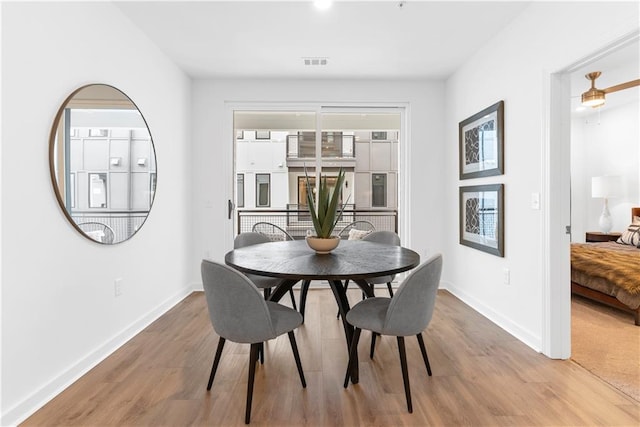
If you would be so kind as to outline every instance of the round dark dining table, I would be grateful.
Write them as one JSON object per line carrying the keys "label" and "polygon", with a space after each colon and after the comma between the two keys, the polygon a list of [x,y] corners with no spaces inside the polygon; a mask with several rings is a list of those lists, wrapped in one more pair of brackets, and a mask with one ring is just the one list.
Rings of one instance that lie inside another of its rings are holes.
{"label": "round dark dining table", "polygon": [[[225,255],[225,263],[242,272],[284,279],[271,294],[270,300],[278,301],[299,281],[303,281],[303,291],[301,295],[305,295],[312,280],[327,280],[335,297],[342,318],[348,352],[354,329],[346,320],[346,314],[350,308],[345,289],[341,281],[348,279],[358,285],[368,297],[374,296],[373,287],[367,283],[366,279],[405,272],[418,266],[420,262],[419,254],[409,249],[402,247],[358,240],[342,240],[337,248],[329,254],[318,255],[302,240],[293,240],[258,244],[232,250]],[[358,382],[358,366],[356,359],[349,377],[354,384]],[[300,307],[303,313],[305,302],[301,300]]]}

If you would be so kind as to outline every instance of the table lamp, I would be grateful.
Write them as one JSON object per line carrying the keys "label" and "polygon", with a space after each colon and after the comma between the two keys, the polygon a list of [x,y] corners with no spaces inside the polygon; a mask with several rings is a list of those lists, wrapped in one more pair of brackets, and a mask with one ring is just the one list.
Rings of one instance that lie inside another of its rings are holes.
{"label": "table lamp", "polygon": [[612,227],[612,219],[608,207],[608,198],[619,197],[622,195],[622,178],[619,176],[601,176],[597,177],[592,177],[592,197],[597,198],[603,198],[604,200],[603,210],[599,219],[599,226],[601,231],[606,234],[610,232]]}

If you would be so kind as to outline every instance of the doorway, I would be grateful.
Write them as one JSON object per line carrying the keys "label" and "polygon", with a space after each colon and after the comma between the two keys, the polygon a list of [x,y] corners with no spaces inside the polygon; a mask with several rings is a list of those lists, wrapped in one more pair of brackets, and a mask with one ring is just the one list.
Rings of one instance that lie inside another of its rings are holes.
{"label": "doorway", "polygon": [[[549,204],[547,222],[547,267],[546,324],[545,354],[551,357],[575,360],[578,342],[574,335],[577,321],[573,316],[571,291],[567,284],[571,282],[569,252],[566,247],[574,242],[585,242],[587,236],[598,229],[598,218],[602,209],[602,201],[592,191],[592,178],[613,173],[625,176],[626,198],[617,199],[615,209],[619,211],[618,227],[623,227],[631,220],[629,216],[630,205],[640,205],[640,180],[638,164],[640,164],[640,132],[637,122],[640,90],[636,89],[606,96],[607,109],[575,111],[580,107],[580,95],[591,86],[584,74],[594,71],[606,72],[612,80],[599,82],[597,87],[602,88],[637,78],[640,74],[638,52],[639,33],[635,32],[552,75],[550,79],[550,132],[546,147],[547,152]],[[586,339],[601,361],[610,345],[597,343],[598,339],[611,334],[604,332],[594,335],[590,326]],[[570,239],[566,242],[559,233],[565,224],[570,224]],[[623,339],[617,347],[626,343],[634,346],[634,340]],[[605,381],[616,386],[611,379],[597,374]],[[620,163],[629,161],[634,164],[628,168]],[[615,131],[606,129],[615,121]],[[623,130],[623,122],[633,126]],[[611,309],[601,305],[600,309],[605,312]],[[622,142],[618,136],[619,131],[624,134]],[[639,331],[630,328],[636,338]],[[585,368],[592,370],[580,361]],[[599,134],[606,138],[599,139]],[[622,148],[615,148],[620,143]],[[626,361],[632,363],[627,356]]]}
{"label": "doorway", "polygon": [[[604,105],[596,108],[585,107],[580,104],[580,94],[590,87],[591,81],[585,77],[596,70],[602,73],[595,85],[601,89],[638,79],[640,75],[640,37],[630,38],[583,63],[567,71],[571,92],[571,242],[577,246],[586,242],[590,245],[609,247],[607,241],[617,242],[620,235],[632,222],[631,208],[640,206],[640,131],[638,122],[640,101],[640,88],[636,87],[606,94]],[[634,315],[617,308],[611,308],[600,301],[604,295],[616,294],[621,305],[633,303],[620,290],[608,289],[576,273],[574,289],[571,299],[571,359],[604,381],[635,399],[640,401],[640,380],[638,376],[640,363],[640,328],[634,325]],[[606,211],[610,212],[610,221],[604,220]],[[614,244],[616,250],[624,245]]]}

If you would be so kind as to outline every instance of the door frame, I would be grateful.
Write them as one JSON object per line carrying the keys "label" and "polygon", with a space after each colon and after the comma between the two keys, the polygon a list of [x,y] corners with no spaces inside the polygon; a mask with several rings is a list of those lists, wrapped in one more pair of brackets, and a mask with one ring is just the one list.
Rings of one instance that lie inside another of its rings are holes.
{"label": "door frame", "polygon": [[542,171],[544,194],[543,202],[545,207],[541,227],[543,240],[541,258],[543,265],[542,309],[542,353],[553,359],[568,359],[571,355],[571,301],[570,278],[571,178],[570,172],[571,158],[570,148],[571,132],[571,113],[570,109],[571,87],[570,74],[594,61],[599,59],[640,38],[640,31],[634,30],[555,72],[544,71],[543,76],[543,113],[544,135]]}

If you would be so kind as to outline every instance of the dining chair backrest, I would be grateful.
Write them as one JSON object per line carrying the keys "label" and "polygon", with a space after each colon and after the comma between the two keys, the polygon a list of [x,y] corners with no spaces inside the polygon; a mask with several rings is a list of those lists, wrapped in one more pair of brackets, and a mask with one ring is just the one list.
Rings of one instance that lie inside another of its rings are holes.
{"label": "dining chair backrest", "polygon": [[257,232],[264,235],[269,238],[270,241],[281,241],[294,240],[294,238],[286,231],[282,228],[272,223],[266,222],[259,222],[254,224],[252,228],[252,232]]}
{"label": "dining chair backrest", "polygon": [[272,241],[268,237],[260,233],[256,232],[245,232],[238,234],[234,240],[234,249],[236,249],[244,247],[262,243],[267,243]]}
{"label": "dining chair backrest", "polygon": [[370,222],[366,220],[359,220],[351,223],[342,228],[337,236],[343,239],[347,238],[351,240],[356,240],[361,239],[368,234],[375,231],[375,226]]}
{"label": "dining chair backrest", "polygon": [[[362,240],[365,241],[384,244],[398,246],[400,246],[401,242],[400,238],[397,233],[391,231],[383,230],[378,231],[374,231],[363,237]],[[368,282],[372,284],[390,283],[395,279],[395,275],[386,275],[388,276],[383,276],[372,278],[367,279]],[[390,287],[391,285],[387,285]]]}
{"label": "dining chair backrest", "polygon": [[87,233],[89,236],[102,243],[111,244],[114,242],[115,236],[115,232],[111,227],[106,224],[99,222],[86,222],[77,224],[78,228]]}
{"label": "dining chair backrest", "polygon": [[378,231],[373,231],[363,238],[362,240],[371,242],[380,243],[391,245],[400,246],[400,238],[397,233],[391,231],[383,230]]}
{"label": "dining chair backrest", "polygon": [[219,336],[237,343],[259,343],[275,338],[276,334],[266,302],[256,286],[245,276],[236,270],[223,264],[203,259],[201,266],[203,285],[212,326]]}
{"label": "dining chair backrest", "polygon": [[401,285],[391,300],[387,312],[382,333],[386,335],[405,336],[415,335],[422,332],[426,328],[432,317],[442,269],[442,255],[438,254],[432,257],[411,272]]}

